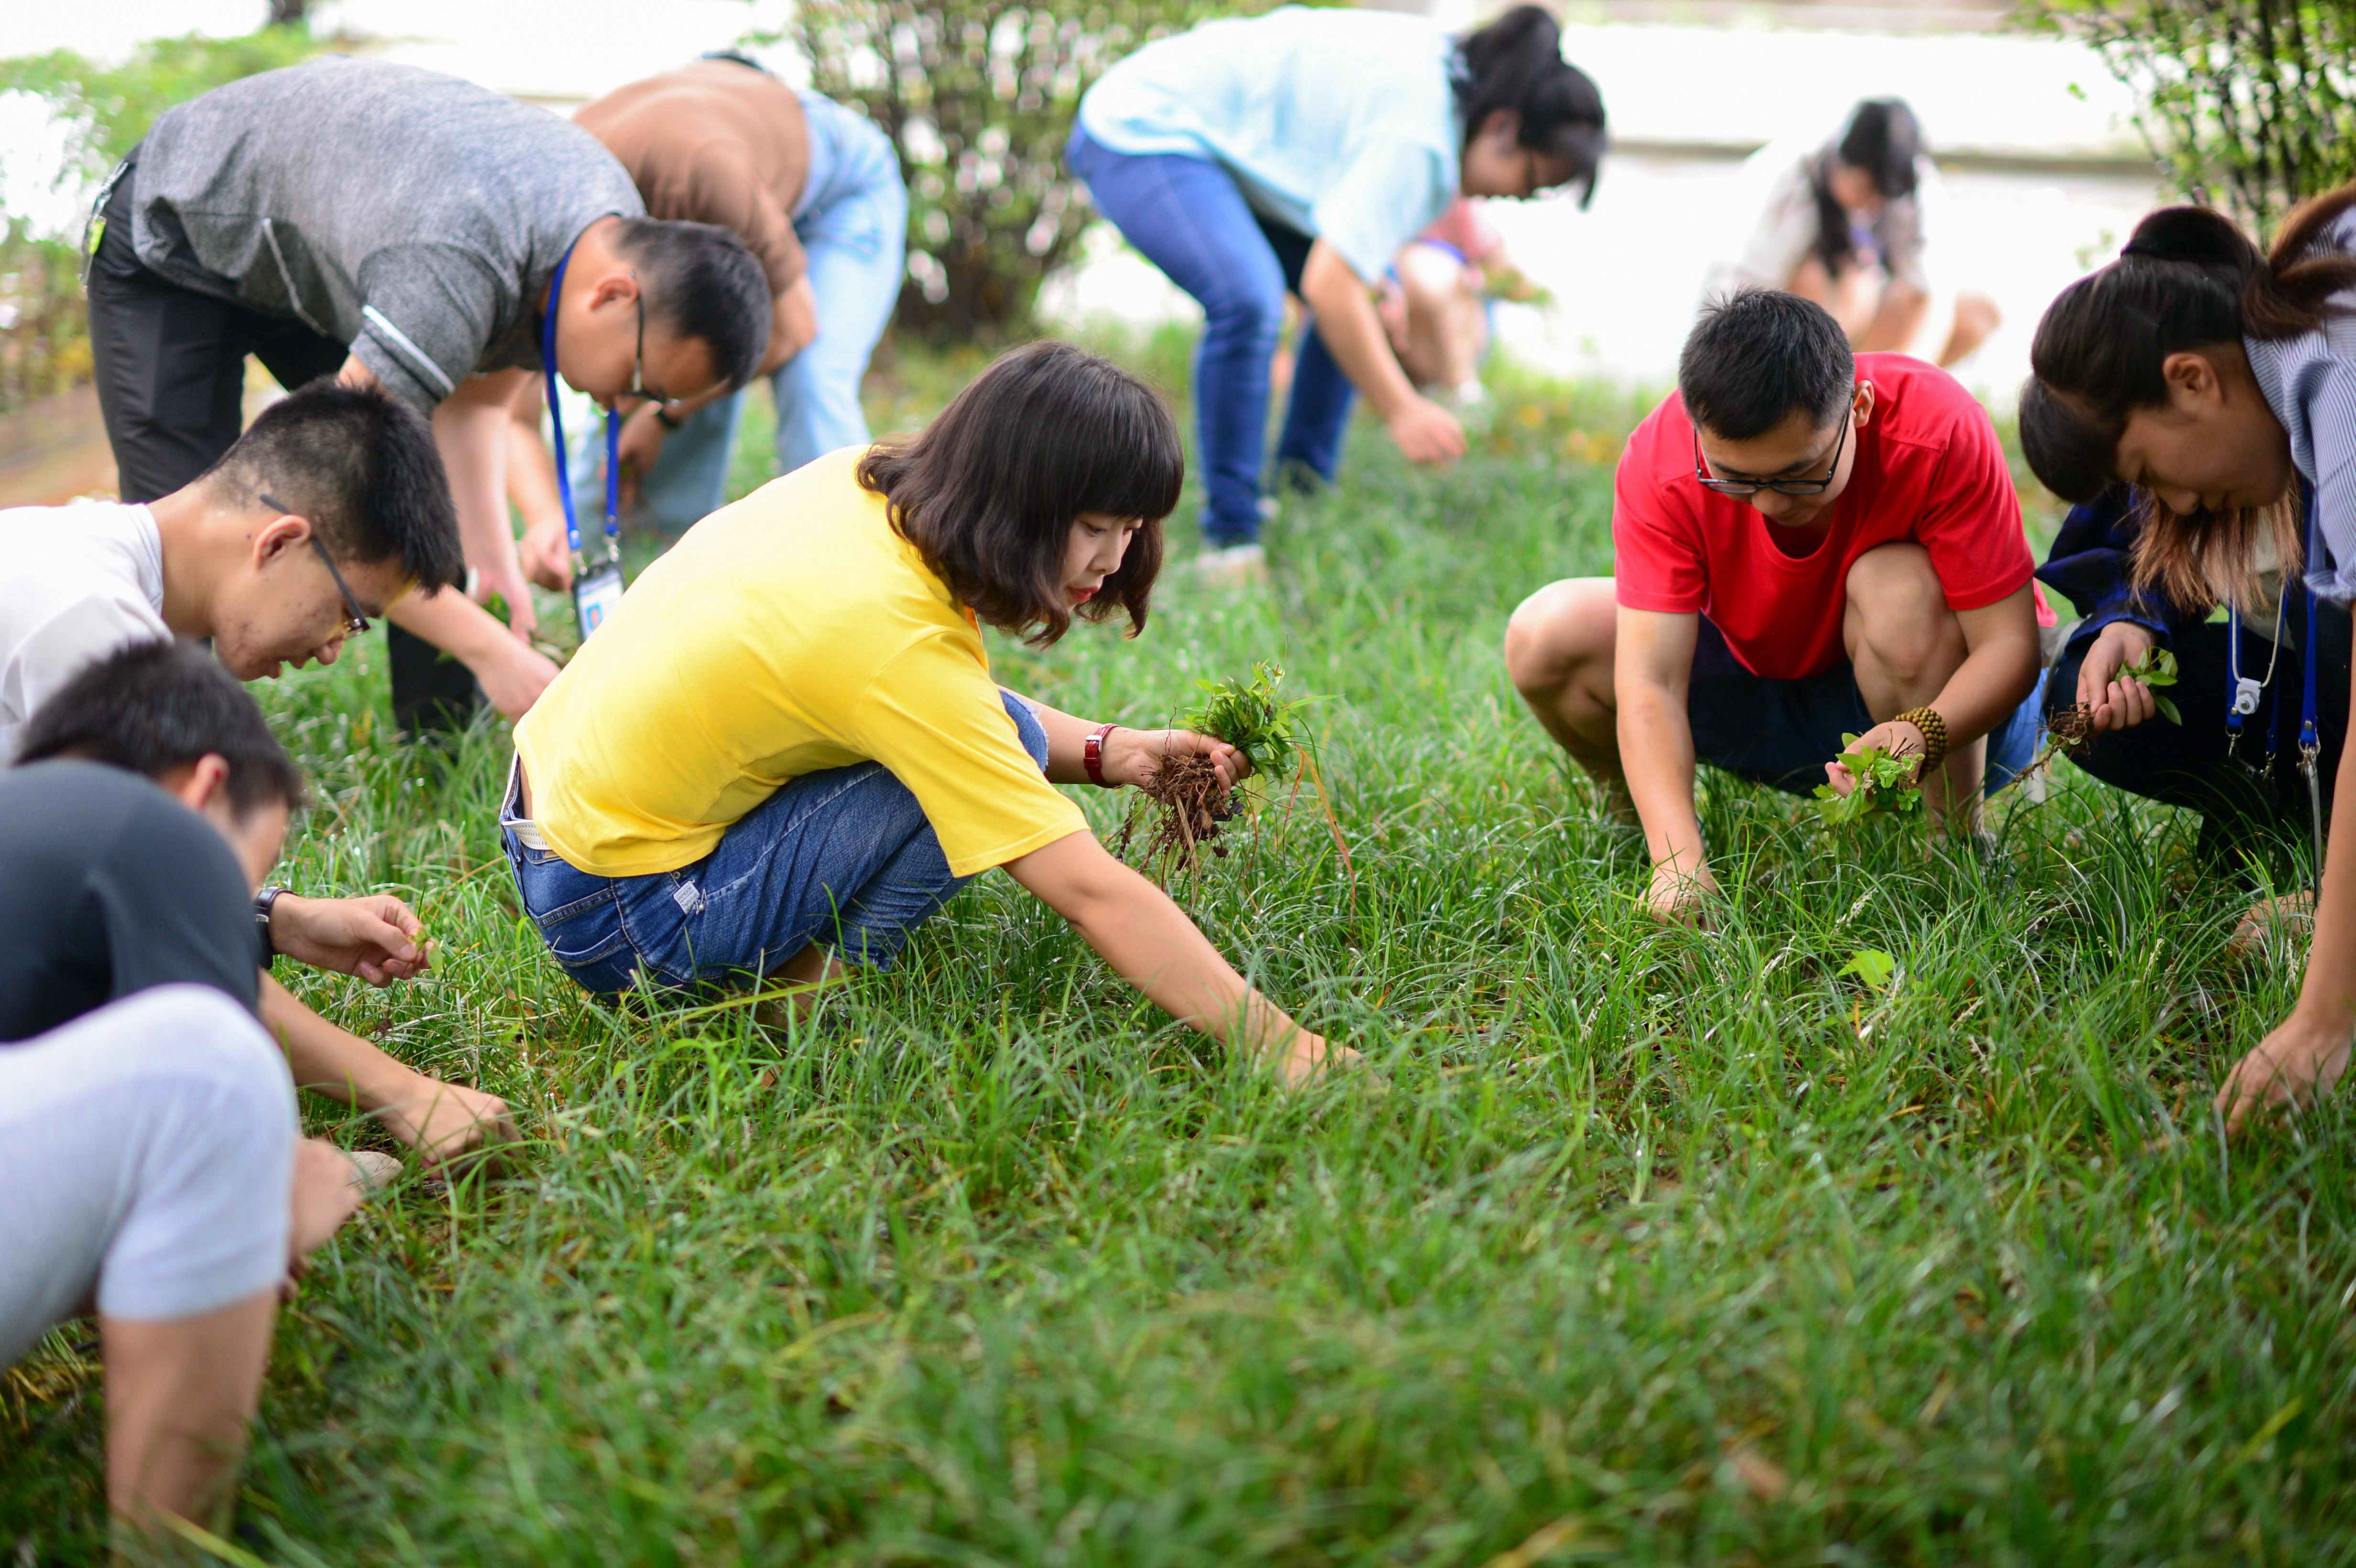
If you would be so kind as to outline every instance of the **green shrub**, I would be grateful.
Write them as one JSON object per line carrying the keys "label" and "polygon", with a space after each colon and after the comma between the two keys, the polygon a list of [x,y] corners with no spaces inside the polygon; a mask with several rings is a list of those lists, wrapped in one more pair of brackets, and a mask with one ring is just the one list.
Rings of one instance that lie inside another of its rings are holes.
{"label": "green shrub", "polygon": [[[300,27],[274,27],[227,40],[188,36],[143,43],[122,65],[106,68],[68,50],[0,59],[0,92],[23,91],[45,101],[67,128],[66,158],[50,175],[50,188],[67,192],[95,186],[142,138],[164,110],[226,82],[306,59],[320,47]],[[24,214],[8,214],[0,224],[0,412],[63,389],[88,378],[90,356],[80,284],[79,220],[64,234],[40,232]],[[0,166],[21,153],[0,148]]]}
{"label": "green shrub", "polygon": [[1028,326],[1041,283],[1069,258],[1092,215],[1082,187],[1064,165],[1063,152],[1080,98],[1105,69],[1147,40],[1218,15],[1264,10],[1272,0],[1219,5],[1197,0],[1066,0],[1042,5],[1008,0],[803,0],[791,34],[811,63],[814,90],[863,112],[892,138],[909,192],[909,269],[894,319],[901,329],[937,344],[1005,339]]}
{"label": "green shrub", "polygon": [[2136,123],[2173,187],[2187,197],[2230,212],[2254,231],[2265,236],[2297,201],[2356,179],[2356,0],[2025,0],[2021,13],[2036,26],[2087,40],[2143,103]]}

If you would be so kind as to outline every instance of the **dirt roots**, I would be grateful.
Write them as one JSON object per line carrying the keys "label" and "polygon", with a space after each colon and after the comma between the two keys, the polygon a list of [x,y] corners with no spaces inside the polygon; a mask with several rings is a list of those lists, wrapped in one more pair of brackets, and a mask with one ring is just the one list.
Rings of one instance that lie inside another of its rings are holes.
{"label": "dirt roots", "polygon": [[1195,868],[1205,847],[1215,856],[1225,857],[1227,847],[1215,841],[1237,809],[1235,794],[1222,790],[1215,764],[1205,755],[1189,754],[1165,760],[1131,805],[1117,842],[1117,853],[1125,860],[1141,818],[1151,819],[1144,851],[1147,859],[1161,863],[1165,875],[1183,874]]}

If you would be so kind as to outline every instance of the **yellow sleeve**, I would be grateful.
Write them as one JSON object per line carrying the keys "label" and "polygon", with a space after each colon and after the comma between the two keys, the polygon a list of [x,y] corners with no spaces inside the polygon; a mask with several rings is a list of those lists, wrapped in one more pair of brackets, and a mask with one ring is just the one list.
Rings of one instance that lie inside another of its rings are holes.
{"label": "yellow sleeve", "polygon": [[958,646],[944,634],[932,634],[895,656],[879,670],[858,710],[856,748],[885,767],[915,795],[941,845],[952,876],[964,877],[1012,861],[1087,827],[1078,805],[1054,788],[1030,756],[988,670],[970,650]]}

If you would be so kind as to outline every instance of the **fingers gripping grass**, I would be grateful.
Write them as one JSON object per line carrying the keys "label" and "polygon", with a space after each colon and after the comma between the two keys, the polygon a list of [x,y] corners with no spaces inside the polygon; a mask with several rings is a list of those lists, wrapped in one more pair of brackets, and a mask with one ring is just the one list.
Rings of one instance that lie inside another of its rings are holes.
{"label": "fingers gripping grass", "polygon": [[[2222,1150],[2205,1101],[2222,1068],[2288,1006],[2297,974],[2277,955],[2237,971],[2219,955],[2242,897],[2188,873],[2191,825],[2055,771],[2053,802],[1992,808],[2005,853],[1990,866],[1899,830],[1827,837],[1808,805],[1705,775],[1703,823],[1730,899],[1719,932],[1656,931],[1636,907],[1644,862],[1517,709],[1496,655],[1512,604],[1548,577],[1609,570],[1608,510],[1611,407],[1511,398],[1483,450],[1445,481],[1408,472],[1361,429],[1340,489],[1271,530],[1272,586],[1221,599],[1173,574],[1139,643],[1077,634],[1047,656],[1001,646],[1000,677],[1069,710],[1147,724],[1174,719],[1205,678],[1270,662],[1316,704],[1324,775],[1355,862],[1345,880],[1313,800],[1272,795],[1248,844],[1179,889],[1214,938],[1306,1021],[1367,1048],[1383,1083],[1286,1096],[1143,1006],[1053,916],[999,876],[982,879],[917,937],[899,971],[841,988],[803,1029],[766,1029],[745,1010],[581,997],[520,917],[492,824],[505,745],[486,731],[441,765],[388,743],[380,644],[328,671],[257,688],[319,786],[285,876],[304,888],[403,891],[443,945],[433,978],[382,993],[313,978],[305,994],[410,1061],[509,1096],[536,1140],[510,1173],[380,1204],[325,1254],[283,1325],[240,1515],[240,1544],[273,1563],[892,1562],[1122,1563],[1566,1561],[1902,1562],[2340,1561],[2350,1509],[2351,1174],[2343,1112]],[[0,1385],[0,1551],[89,1563],[102,1557],[99,1374],[70,1330]],[[383,1136],[315,1100],[310,1122],[380,1146]],[[1894,960],[1882,985],[1843,971],[1865,949]],[[1180,386],[1183,361],[1161,343],[1145,361]],[[1122,803],[1078,791],[1101,828]]]}

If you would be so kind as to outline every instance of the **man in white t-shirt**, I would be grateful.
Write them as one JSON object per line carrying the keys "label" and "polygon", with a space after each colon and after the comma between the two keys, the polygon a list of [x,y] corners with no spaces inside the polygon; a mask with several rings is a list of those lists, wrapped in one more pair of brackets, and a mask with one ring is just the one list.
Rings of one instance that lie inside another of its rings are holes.
{"label": "man in white t-shirt", "polygon": [[1946,240],[1944,186],[1924,148],[1919,121],[1903,100],[1868,100],[1856,105],[1828,139],[1820,133],[1781,139],[1752,154],[1732,183],[1730,208],[1757,215],[1736,256],[1712,266],[1705,293],[1714,298],[1748,286],[1791,292],[1823,305],[1841,323],[1856,352],[1900,352],[1950,367],[1974,351],[2000,321],[2000,311],[1987,294],[1956,288],[1932,240]]}
{"label": "man in white t-shirt", "polygon": [[[19,730],[37,709],[91,664],[132,642],[173,636],[210,640],[220,663],[242,680],[275,677],[287,664],[333,663],[345,639],[414,587],[449,587],[464,574],[447,479],[426,420],[380,391],[319,381],[269,407],[218,463],[191,484],[146,506],[83,504],[0,511],[9,566],[0,576],[0,763],[14,760]],[[264,976],[260,1015],[284,1047],[297,1083],[374,1115],[396,1136],[434,1160],[450,1157],[508,1130],[507,1106],[496,1097],[426,1077],[322,1019]],[[316,901],[266,889],[255,910],[274,950],[380,985],[422,972],[427,964],[416,915],[392,896]]]}

